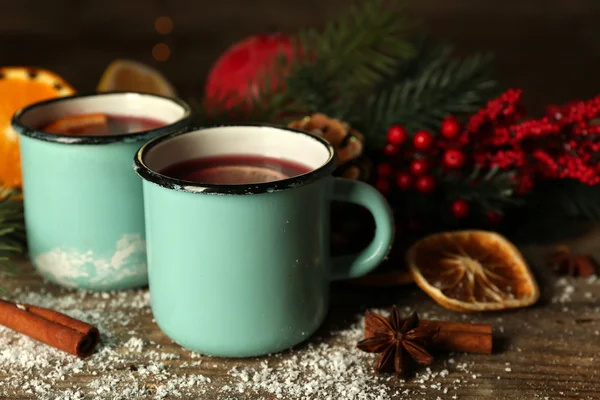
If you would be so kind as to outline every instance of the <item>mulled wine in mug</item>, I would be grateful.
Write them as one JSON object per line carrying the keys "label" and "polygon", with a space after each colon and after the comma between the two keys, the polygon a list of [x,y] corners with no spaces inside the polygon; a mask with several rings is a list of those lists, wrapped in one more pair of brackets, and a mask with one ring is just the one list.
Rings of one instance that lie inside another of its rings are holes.
{"label": "mulled wine in mug", "polygon": [[[328,310],[330,280],[338,278],[360,276],[375,268],[386,256],[393,241],[393,217],[387,202],[375,189],[365,183],[331,177],[336,164],[334,148],[321,138],[293,129],[264,126],[233,125],[186,130],[156,138],[141,147],[134,160],[135,171],[143,178],[149,281],[153,313],[158,324],[167,335],[182,346],[206,354],[231,357],[257,356],[283,350],[304,341],[320,326]],[[373,214],[376,224],[375,238],[365,250],[352,256],[331,257],[329,253],[329,208],[332,200],[352,202],[366,207]]]}
{"label": "mulled wine in mug", "polygon": [[131,159],[140,146],[153,137],[180,129],[189,124],[191,111],[188,105],[179,100],[141,93],[104,93],[59,98],[34,104],[17,112],[12,121],[13,128],[19,133],[23,182],[25,219],[29,254],[36,269],[47,279],[63,286],[93,290],[127,289],[147,285],[146,251],[143,206],[142,184],[131,168]]}

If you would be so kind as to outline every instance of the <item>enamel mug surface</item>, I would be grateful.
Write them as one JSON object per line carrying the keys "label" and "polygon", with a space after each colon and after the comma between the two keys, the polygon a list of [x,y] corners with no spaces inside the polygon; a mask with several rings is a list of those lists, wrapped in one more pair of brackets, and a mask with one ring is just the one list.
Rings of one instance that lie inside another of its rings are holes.
{"label": "enamel mug surface", "polygon": [[[153,95],[134,93],[104,93],[91,95],[67,97],[34,104],[18,112],[13,118],[13,127],[19,135],[23,178],[24,207],[29,255],[35,267],[46,279],[66,287],[94,290],[113,290],[137,287],[147,284],[146,252],[143,207],[142,182],[131,169],[131,159],[139,147],[149,139],[181,129],[190,122],[190,107],[182,101]],[[58,119],[70,116],[95,113],[126,117],[158,120],[167,124],[159,128],[138,133],[100,136],[60,135],[43,132],[39,128]]]}
{"label": "enamel mug surface", "polygon": [[[321,138],[290,129],[265,126],[220,126],[172,134],[150,141],[141,148],[134,161],[135,169],[143,179],[148,250],[149,285],[154,316],[161,329],[172,339],[184,347],[209,355],[232,357],[258,356],[283,350],[308,339],[323,322],[329,306],[329,286],[332,278],[364,275],[377,266],[387,254],[393,239],[393,217],[385,199],[372,187],[364,183],[331,177],[336,162],[333,148]],[[164,176],[160,172],[176,162],[216,155],[260,155],[293,161],[310,167],[311,172],[275,182],[237,185],[205,185]],[[366,206],[374,216],[377,228],[373,242],[362,252],[346,258],[332,258],[329,253],[330,234],[329,209],[332,200],[348,201]]]}

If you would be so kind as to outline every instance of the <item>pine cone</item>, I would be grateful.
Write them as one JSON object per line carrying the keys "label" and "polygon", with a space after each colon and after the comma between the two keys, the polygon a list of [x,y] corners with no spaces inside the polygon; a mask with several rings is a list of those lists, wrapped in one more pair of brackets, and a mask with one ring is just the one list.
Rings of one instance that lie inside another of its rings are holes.
{"label": "pine cone", "polygon": [[351,128],[346,122],[331,118],[321,113],[316,113],[300,120],[289,122],[288,127],[305,131],[322,137],[328,141],[335,149],[338,156],[338,164],[334,175],[350,179],[355,179],[366,180],[370,171],[370,163],[365,157],[361,157],[364,149],[364,136],[356,130]]}

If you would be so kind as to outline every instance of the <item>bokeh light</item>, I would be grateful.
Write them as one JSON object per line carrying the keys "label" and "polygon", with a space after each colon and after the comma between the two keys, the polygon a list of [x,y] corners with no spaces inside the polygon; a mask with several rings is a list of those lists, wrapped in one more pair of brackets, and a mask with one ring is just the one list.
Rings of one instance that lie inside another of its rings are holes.
{"label": "bokeh light", "polygon": [[163,43],[158,43],[153,47],[152,52],[153,58],[158,61],[166,61],[170,56],[171,51],[168,45],[167,45]]}
{"label": "bokeh light", "polygon": [[159,16],[155,21],[155,30],[159,33],[165,35],[166,35],[170,34],[173,28],[173,22],[171,18],[167,16]]}

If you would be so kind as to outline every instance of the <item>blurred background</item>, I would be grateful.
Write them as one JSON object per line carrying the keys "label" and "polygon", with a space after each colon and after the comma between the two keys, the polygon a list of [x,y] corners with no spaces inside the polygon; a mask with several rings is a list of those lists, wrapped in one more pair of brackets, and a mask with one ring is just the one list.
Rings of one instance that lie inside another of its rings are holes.
{"label": "blurred background", "polygon": [[[2,64],[36,66],[50,69],[61,75],[79,91],[93,91],[105,67],[115,58],[130,58],[147,63],[161,70],[173,83],[183,98],[201,97],[207,73],[213,61],[231,44],[249,35],[272,32],[292,32],[303,26],[318,26],[335,17],[353,1],[349,0],[103,0],[9,1],[3,0],[0,12],[0,28]],[[417,0],[408,7],[410,15],[421,21],[435,39],[452,43],[460,54],[478,51],[490,51],[496,54],[496,75],[503,85],[524,88],[527,107],[532,107],[531,111],[540,111],[544,104],[590,97],[600,92],[599,66],[600,60],[600,0]]]}

